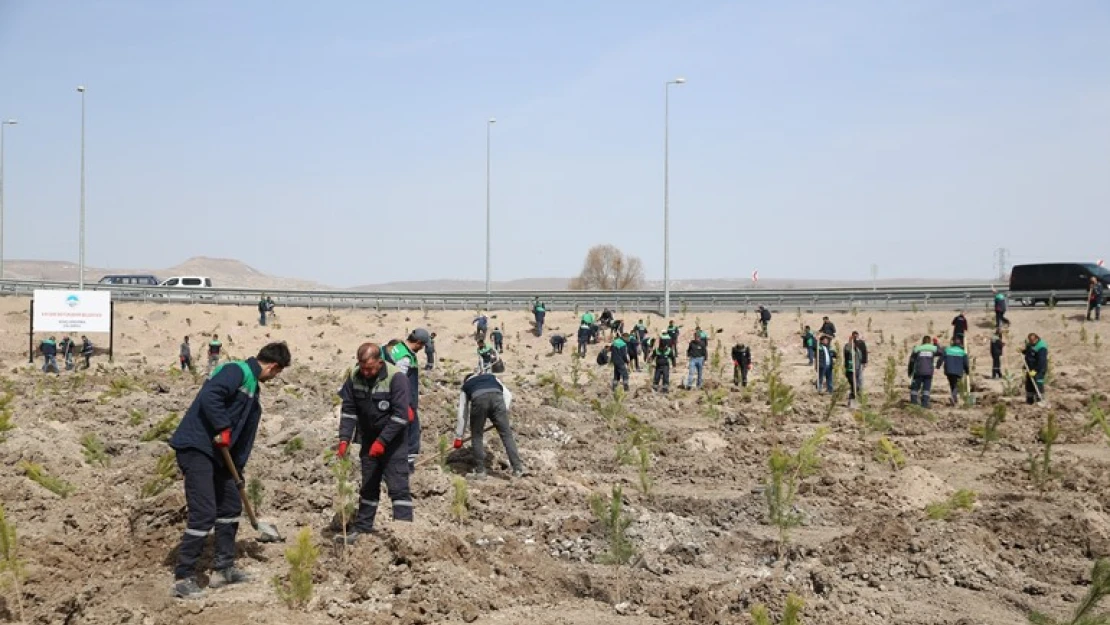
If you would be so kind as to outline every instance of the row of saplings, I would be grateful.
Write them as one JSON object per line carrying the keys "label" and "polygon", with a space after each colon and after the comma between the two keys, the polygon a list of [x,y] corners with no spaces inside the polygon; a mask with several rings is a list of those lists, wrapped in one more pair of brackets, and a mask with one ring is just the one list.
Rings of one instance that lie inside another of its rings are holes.
{"label": "row of saplings", "polygon": [[[804,520],[794,507],[799,484],[819,467],[818,452],[827,435],[827,428],[820,428],[793,453],[774,447],[768,462],[769,473],[764,489],[770,522],[779,529],[779,556],[789,539],[789,532]],[[652,452],[660,436],[654,428],[630,413],[624,405],[624,394],[619,391],[607,402],[594,401],[594,409],[623,437],[617,453],[619,462],[637,467],[639,489],[650,498],[653,482],[650,475]],[[313,570],[320,555],[308,528],[302,529],[285,555],[290,569],[286,577],[273,579],[276,592],[292,609],[307,606],[313,595]],[[622,487],[614,485],[611,496],[592,495],[589,502],[592,513],[605,529],[609,548],[599,561],[613,565],[634,564],[638,556],[625,532],[632,520],[624,513]],[[8,521],[0,505],[0,588],[10,591],[19,621],[24,619],[22,583],[25,577],[24,561],[20,558],[15,525]],[[1110,624],[1110,614],[1095,615],[1096,606],[1110,591],[1110,562],[1098,560],[1093,567],[1091,587],[1071,620],[1057,621],[1040,614],[1029,615],[1032,623],[1081,625]],[[350,458],[329,458],[336,484],[335,505],[338,529],[344,533],[357,508],[358,486]],[[1050,411],[1038,435],[1043,451],[1029,458],[1029,475],[1041,489],[1047,488],[1052,478],[1052,448],[1059,435],[1055,414]],[[778,373],[781,359],[773,349],[767,363],[766,390],[773,417],[790,409],[793,395]],[[932,519],[945,519],[958,510],[972,508],[976,493],[960,490],[945,501],[931,503],[924,512]],[[1000,437],[999,427],[1005,420],[1006,406],[998,403],[972,432],[982,440],[982,453]],[[456,476],[453,480],[453,494],[449,515],[461,524],[467,519],[469,507],[466,481]],[[898,470],[905,462],[903,452],[884,435],[876,443],[875,460]],[[35,466],[22,467],[27,478],[64,497],[74,490]],[[1094,396],[1087,406],[1090,414],[1087,430],[1099,429],[1110,442],[1110,427],[1101,397]],[[889,429],[889,421],[869,413],[868,403],[864,397],[855,416],[862,426],[861,433]],[[780,623],[799,623],[803,601],[792,595],[787,600]],[[94,464],[108,462],[96,441],[82,440],[87,463]],[[10,427],[10,394],[0,398],[0,443]],[[753,620],[759,624],[772,622],[765,606],[755,606],[752,611]],[[251,483],[248,494],[257,508],[262,504],[261,483]],[[440,441],[438,457],[442,469],[447,470],[447,446]],[[144,487],[144,497],[163,490]],[[164,485],[165,477],[155,476]]]}
{"label": "row of saplings", "polygon": [[[795,505],[799,484],[819,467],[818,452],[828,433],[828,428],[820,428],[792,454],[776,446],[768,459],[769,472],[764,488],[769,520],[779,531],[779,554],[781,558],[791,530],[804,522]],[[644,495],[650,497],[653,483],[650,472],[653,447],[660,437],[657,431],[627,410],[624,404],[625,395],[618,388],[613,397],[607,401],[593,400],[592,407],[622,438],[617,450],[617,460],[622,464],[634,466],[638,473],[638,487]],[[592,495],[590,509],[606,530],[609,548],[600,561],[613,564],[636,564],[637,554],[625,531],[632,522],[622,511],[623,492],[620,486],[613,486],[611,496]],[[884,401],[878,406],[873,406],[862,392],[859,397],[859,407],[854,414],[862,438],[870,433],[886,433],[893,427],[887,415],[895,409],[907,409],[931,419],[927,410],[918,406],[902,406],[900,390],[896,387],[897,367],[893,355],[888,361],[884,384]],[[1070,623],[1074,625],[1110,624],[1110,614],[1094,616],[1095,604],[1110,591],[1110,564],[1098,560],[1092,572],[1092,585],[1089,593],[1071,621],[1055,621],[1039,614],[1030,615],[1033,623]],[[1042,490],[1048,489],[1055,474],[1052,465],[1052,450],[1060,435],[1055,413],[1049,411],[1038,433],[1039,453],[1029,453],[1027,468],[1031,480]],[[773,346],[765,363],[764,389],[772,417],[781,418],[793,408],[793,389],[783,380],[780,355]],[[983,422],[972,427],[970,432],[981,442],[980,455],[985,454],[991,444],[1001,439],[1000,426],[1006,421],[1006,404],[997,403],[988,412]],[[972,509],[977,494],[969,490],[959,490],[945,500],[928,504],[923,512],[932,520],[946,520],[959,511]],[[897,471],[905,465],[905,453],[884,434],[875,443],[874,460]],[[1089,419],[1085,431],[1100,430],[1110,444],[1110,428],[1102,395],[1093,395],[1088,402]],[[563,386],[556,375],[550,374],[541,380],[541,385],[552,388],[551,404],[556,405],[577,393]],[[801,600],[793,596],[788,599],[782,623],[796,623],[802,606]],[[708,417],[720,416],[719,405],[707,400],[704,414]],[[768,622],[765,609],[758,605],[752,614],[757,623]],[[837,406],[839,394],[834,393],[829,404],[829,418]],[[576,375],[571,385],[579,391]],[[837,376],[838,385],[844,376]]]}

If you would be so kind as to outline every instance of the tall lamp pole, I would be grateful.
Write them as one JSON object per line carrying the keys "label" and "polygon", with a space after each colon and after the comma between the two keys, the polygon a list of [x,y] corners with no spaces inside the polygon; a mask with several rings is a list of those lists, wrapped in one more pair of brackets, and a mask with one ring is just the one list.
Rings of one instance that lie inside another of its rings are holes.
{"label": "tall lamp pole", "polygon": [[686,82],[685,78],[679,77],[665,83],[664,155],[664,308],[663,312],[664,318],[668,318],[670,314],[669,244],[669,86],[674,85],[680,85]]}
{"label": "tall lamp pole", "polygon": [[85,97],[86,88],[79,85],[76,89],[81,95],[81,145],[80,168],[80,214],[79,237],[79,290],[84,290],[85,274],[85,176]]}
{"label": "tall lamp pole", "polygon": [[4,127],[18,124],[17,120],[11,119],[0,121],[0,280],[4,280]]}
{"label": "tall lamp pole", "polygon": [[487,299],[486,303],[488,308],[490,303],[491,295],[491,220],[490,199],[491,177],[491,131],[492,125],[497,122],[495,118],[491,118],[487,120],[486,163],[486,259],[485,288]]}

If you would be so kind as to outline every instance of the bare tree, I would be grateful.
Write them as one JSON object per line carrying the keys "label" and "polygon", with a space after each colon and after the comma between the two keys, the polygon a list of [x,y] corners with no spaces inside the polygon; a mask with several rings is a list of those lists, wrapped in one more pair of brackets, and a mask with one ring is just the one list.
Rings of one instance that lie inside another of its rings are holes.
{"label": "bare tree", "polygon": [[637,257],[627,256],[613,245],[601,245],[590,248],[579,276],[571,281],[569,286],[570,290],[633,290],[641,288],[644,282],[644,273],[641,260]]}

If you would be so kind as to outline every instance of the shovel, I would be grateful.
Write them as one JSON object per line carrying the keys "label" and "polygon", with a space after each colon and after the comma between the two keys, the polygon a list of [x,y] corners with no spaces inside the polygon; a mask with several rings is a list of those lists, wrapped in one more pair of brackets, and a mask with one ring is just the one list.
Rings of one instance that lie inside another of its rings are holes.
{"label": "shovel", "polygon": [[258,541],[263,543],[278,542],[284,542],[284,538],[279,533],[275,526],[258,520],[247,496],[244,483],[231,458],[228,448],[222,446],[220,450],[225,464],[236,483],[243,507],[247,513],[252,526],[259,534]]}

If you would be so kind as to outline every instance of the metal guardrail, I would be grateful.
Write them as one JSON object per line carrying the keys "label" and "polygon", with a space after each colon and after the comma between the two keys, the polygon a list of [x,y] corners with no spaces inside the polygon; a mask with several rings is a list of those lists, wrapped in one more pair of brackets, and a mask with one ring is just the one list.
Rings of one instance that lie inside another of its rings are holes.
{"label": "metal guardrail", "polygon": [[[663,295],[661,291],[497,291],[488,298],[482,292],[399,292],[299,291],[261,289],[191,288],[86,284],[86,290],[111,292],[114,301],[157,302],[255,306],[263,292],[273,298],[278,306],[390,310],[415,309],[426,310],[529,309],[534,297],[539,296],[549,310],[602,309],[607,307],[616,311],[655,313],[662,311]],[[774,290],[753,289],[723,290],[671,291],[674,310],[705,311],[732,310],[745,312],[764,304],[773,311],[796,309],[820,311],[942,309],[972,308],[989,305],[994,293],[989,285],[914,286],[870,288],[840,287]],[[36,289],[76,290],[76,283],[29,281],[0,281],[0,296],[31,296]],[[1022,298],[1042,300],[1061,298],[1083,300],[1087,293],[1079,290],[1008,293],[1009,299],[1015,302]]]}

